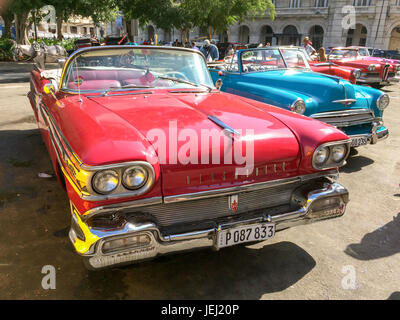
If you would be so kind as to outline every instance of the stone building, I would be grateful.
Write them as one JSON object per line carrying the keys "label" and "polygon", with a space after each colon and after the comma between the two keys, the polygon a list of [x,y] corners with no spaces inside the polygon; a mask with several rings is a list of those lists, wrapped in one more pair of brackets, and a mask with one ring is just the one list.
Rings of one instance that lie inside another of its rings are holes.
{"label": "stone building", "polygon": [[[310,36],[315,48],[345,45],[363,45],[385,49],[400,49],[400,0],[275,0],[276,12],[276,18],[273,22],[267,17],[258,17],[230,27],[226,33],[221,35],[213,35],[213,38],[223,41],[246,43],[264,43],[268,42],[272,44],[285,45],[292,44],[299,45],[305,36]],[[137,41],[153,39],[157,33],[157,39],[163,42],[170,42],[183,37],[179,30],[164,31],[151,24],[143,28],[138,27],[137,21],[131,21]],[[345,28],[349,12],[345,10],[347,6],[353,6],[355,20],[350,29]],[[191,39],[207,35],[207,30],[196,30],[190,31],[187,35]]]}

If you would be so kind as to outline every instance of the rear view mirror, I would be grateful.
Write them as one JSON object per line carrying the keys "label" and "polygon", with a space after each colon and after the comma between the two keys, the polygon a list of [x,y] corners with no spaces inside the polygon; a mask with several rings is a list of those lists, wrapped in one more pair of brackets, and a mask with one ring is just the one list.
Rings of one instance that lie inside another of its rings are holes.
{"label": "rear view mirror", "polygon": [[48,83],[43,86],[43,92],[46,94],[50,94],[54,95],[54,94],[56,90],[55,91],[55,86],[53,84],[49,83]]}

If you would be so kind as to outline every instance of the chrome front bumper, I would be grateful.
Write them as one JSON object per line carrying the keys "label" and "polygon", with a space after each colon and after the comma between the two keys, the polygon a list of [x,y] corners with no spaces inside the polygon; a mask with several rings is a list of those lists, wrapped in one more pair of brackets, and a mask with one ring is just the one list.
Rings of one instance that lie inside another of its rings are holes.
{"label": "chrome front bumper", "polygon": [[383,80],[382,78],[378,77],[368,77],[364,78],[362,77],[357,79],[356,78],[356,82],[360,84],[368,84],[387,85],[391,85],[400,81],[400,77],[393,77],[386,79],[388,80]]}
{"label": "chrome front bumper", "polygon": [[[275,223],[276,231],[299,225],[311,223],[319,220],[338,217],[343,215],[349,198],[347,189],[338,183],[329,181],[325,183],[322,188],[309,191],[305,195],[295,192],[292,197],[294,202],[299,206],[297,210],[273,216],[262,214],[247,220],[236,219],[231,222],[217,225],[213,228],[196,230],[191,232],[165,235],[154,222],[128,220],[122,229],[109,231],[91,228],[81,220],[79,215],[71,204],[73,222],[69,234],[70,239],[76,249],[84,258],[86,266],[90,269],[100,269],[111,266],[148,260],[160,255],[204,248],[215,248],[216,238],[219,231],[229,228],[263,222]],[[107,241],[135,236],[151,239],[146,245],[133,247],[110,253],[104,253],[103,248]],[[83,252],[79,246],[88,241],[87,251]],[[86,233],[84,242],[78,238],[78,234]],[[335,200],[335,204],[330,203]]]}

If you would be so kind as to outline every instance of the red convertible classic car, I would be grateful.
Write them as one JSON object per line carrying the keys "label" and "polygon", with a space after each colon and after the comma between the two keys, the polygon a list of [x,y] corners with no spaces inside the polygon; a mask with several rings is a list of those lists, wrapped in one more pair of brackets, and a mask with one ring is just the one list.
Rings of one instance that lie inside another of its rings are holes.
{"label": "red convertible classic car", "polygon": [[360,77],[361,73],[360,69],[348,66],[339,65],[334,63],[330,61],[323,62],[315,60],[314,61],[303,47],[298,49],[303,53],[307,60],[309,64],[312,71],[329,75],[336,76],[343,79],[355,84]]}
{"label": "red convertible classic car", "polygon": [[399,82],[400,77],[398,75],[398,71],[400,71],[400,65],[387,62],[383,62],[363,59],[365,58],[359,55],[358,48],[352,47],[338,47],[331,50],[328,56],[328,60],[338,65],[352,67],[360,69],[361,74],[357,81],[358,84],[367,84],[378,89],[384,86]]}
{"label": "red convertible classic car", "polygon": [[350,149],[348,137],[341,131],[327,124],[259,102],[219,91],[213,84],[202,53],[190,49],[166,47],[126,46],[108,46],[82,49],[75,52],[64,65],[63,70],[41,70],[36,67],[31,72],[31,90],[28,95],[57,177],[68,193],[72,217],[69,237],[75,249],[83,258],[88,268],[95,269],[145,260],[169,253],[208,247],[218,249],[250,241],[262,241],[273,237],[275,232],[293,226],[344,215],[349,192],[335,181],[339,167],[343,165]]}

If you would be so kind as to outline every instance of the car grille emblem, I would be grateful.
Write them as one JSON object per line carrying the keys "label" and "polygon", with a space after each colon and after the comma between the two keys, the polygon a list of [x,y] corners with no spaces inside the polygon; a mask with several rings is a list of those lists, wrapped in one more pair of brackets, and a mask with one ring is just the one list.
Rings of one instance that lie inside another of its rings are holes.
{"label": "car grille emblem", "polygon": [[234,213],[236,213],[238,208],[238,195],[231,195],[233,196],[229,196],[229,209]]}

